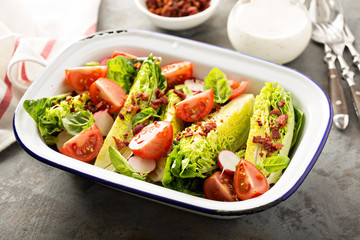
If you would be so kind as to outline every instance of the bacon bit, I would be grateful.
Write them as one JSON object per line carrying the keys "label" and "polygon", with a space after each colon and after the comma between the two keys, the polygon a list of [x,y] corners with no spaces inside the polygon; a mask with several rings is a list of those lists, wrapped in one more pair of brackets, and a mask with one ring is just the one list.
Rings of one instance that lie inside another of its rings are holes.
{"label": "bacon bit", "polygon": [[131,113],[133,109],[134,106],[130,104],[126,107],[126,111],[129,113]]}
{"label": "bacon bit", "polygon": [[260,152],[259,155],[261,157],[263,157],[264,153],[262,152]]}
{"label": "bacon bit", "polygon": [[265,150],[272,153],[282,148],[284,146],[280,143],[271,143],[271,138],[268,137],[264,138],[260,137],[262,136],[254,136],[253,138],[253,142],[256,143],[260,143]]}
{"label": "bacon bit", "polygon": [[201,136],[206,136],[208,135],[202,132],[199,132],[197,133]]}
{"label": "bacon bit", "polygon": [[156,89],[155,91],[155,95],[157,98],[160,93],[160,90],[158,89]]}
{"label": "bacon bit", "polygon": [[73,112],[71,113],[75,112],[75,108],[73,103],[70,109],[70,112]]}
{"label": "bacon bit", "polygon": [[281,115],[281,111],[277,108],[273,109],[270,113],[271,114]]}
{"label": "bacon bit", "polygon": [[161,99],[163,104],[167,105],[168,104],[168,100],[167,96],[162,96]]}
{"label": "bacon bit", "polygon": [[263,126],[263,125],[260,119],[257,119],[256,121],[258,125],[259,126]]}
{"label": "bacon bit", "polygon": [[137,93],[135,96],[135,98],[141,98],[143,95],[143,93]]}
{"label": "bacon bit", "polygon": [[129,145],[129,142],[125,141],[121,141],[117,138],[114,136],[113,135],[113,139],[114,139],[118,150],[120,150],[124,147]]}
{"label": "bacon bit", "polygon": [[284,107],[285,103],[282,99],[279,103],[278,101],[278,105],[280,108]]}
{"label": "bacon bit", "polygon": [[73,90],[70,95],[70,96],[75,97],[77,94],[77,92]]}
{"label": "bacon bit", "polygon": [[163,99],[153,99],[155,100],[151,100],[151,103],[155,105],[161,105],[163,101],[161,100]]}
{"label": "bacon bit", "polygon": [[184,136],[185,138],[193,136],[193,133],[191,132],[189,133],[188,133],[185,135]]}
{"label": "bacon bit", "polygon": [[124,120],[125,118],[123,114],[119,112],[118,116],[119,116],[121,120]]}
{"label": "bacon bit", "polygon": [[143,93],[142,98],[142,100],[147,101],[149,99],[150,95],[151,94]]}
{"label": "bacon bit", "polygon": [[123,136],[124,140],[125,139],[129,136],[128,135],[126,132]]}
{"label": "bacon bit", "polygon": [[145,124],[144,123],[140,123],[134,127],[133,130],[133,135],[135,135],[141,131],[145,126]]}
{"label": "bacon bit", "polygon": [[278,150],[279,150],[283,147],[285,146],[279,142],[277,142],[273,144],[273,148],[274,147]]}
{"label": "bacon bit", "polygon": [[202,128],[202,132],[206,134],[206,135],[212,130],[216,128],[217,126],[215,122],[211,122],[204,124],[204,126]]}
{"label": "bacon bit", "polygon": [[190,132],[192,130],[189,128],[184,129],[187,131],[185,132]]}
{"label": "bacon bit", "polygon": [[268,152],[266,155],[267,158],[271,157],[271,154]]}
{"label": "bacon bit", "polygon": [[182,100],[183,100],[187,97],[186,96],[183,92],[176,89],[174,89],[173,92]]}
{"label": "bacon bit", "polygon": [[153,104],[151,104],[153,105],[149,106],[155,110],[161,106]]}
{"label": "bacon bit", "polygon": [[159,98],[161,98],[165,93],[166,92],[162,91],[156,96]]}
{"label": "bacon bit", "polygon": [[278,130],[274,129],[271,131],[272,140],[273,139],[280,139],[281,137],[281,136]]}
{"label": "bacon bit", "polygon": [[276,121],[276,123],[280,124],[281,126],[285,126],[288,118],[288,115],[286,114],[282,114],[284,115],[279,116]]}
{"label": "bacon bit", "polygon": [[131,110],[135,111],[135,113],[139,112],[141,109],[141,107],[139,106],[133,106],[133,109]]}
{"label": "bacon bit", "polygon": [[140,68],[142,64],[140,62],[136,62],[134,65],[134,68],[139,69],[140,69]]}

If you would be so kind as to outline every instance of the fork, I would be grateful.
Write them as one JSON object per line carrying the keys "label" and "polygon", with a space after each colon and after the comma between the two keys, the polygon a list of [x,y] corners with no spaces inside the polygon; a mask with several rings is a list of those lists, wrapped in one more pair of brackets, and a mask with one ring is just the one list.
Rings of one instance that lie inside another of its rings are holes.
{"label": "fork", "polygon": [[359,70],[360,72],[360,55],[358,51],[355,48],[353,44],[355,40],[355,38],[347,24],[344,24],[344,36],[345,44],[353,58],[353,63]]}
{"label": "fork", "polygon": [[360,91],[357,86],[354,80],[355,75],[353,71],[351,71],[348,65],[344,59],[343,54],[345,47],[345,43],[344,36],[343,32],[339,30],[331,24],[327,23],[319,24],[327,34],[327,43],[336,55],[341,68],[342,77],[347,83],[350,89],[351,95],[352,95],[353,103],[358,118],[360,121]]}

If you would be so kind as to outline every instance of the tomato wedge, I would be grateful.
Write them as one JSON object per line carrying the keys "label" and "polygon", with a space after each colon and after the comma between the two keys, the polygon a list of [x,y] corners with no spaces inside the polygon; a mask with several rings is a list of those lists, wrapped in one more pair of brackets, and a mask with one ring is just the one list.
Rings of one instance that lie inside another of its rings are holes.
{"label": "tomato wedge", "polygon": [[266,178],[263,174],[255,165],[248,161],[244,159],[240,159],[235,172],[234,177],[233,184],[236,194],[240,200],[245,200],[250,199],[261,195],[266,192],[269,188],[268,183]]}
{"label": "tomato wedge", "polygon": [[129,58],[136,59],[137,57],[131,54],[119,51],[115,51],[112,56],[112,58],[116,57],[117,56],[124,56]]}
{"label": "tomato wedge", "polygon": [[203,193],[204,191],[205,198],[218,201],[223,201],[228,202],[237,201],[238,199],[236,194],[232,185],[233,181],[232,177],[220,171],[217,171],[211,176],[205,180],[203,187]]}
{"label": "tomato wedge", "polygon": [[166,155],[170,148],[173,140],[173,128],[171,123],[166,121],[158,121],[160,122],[155,122],[146,126],[138,133],[132,138],[129,144],[129,147],[135,155],[141,157],[145,159],[156,159],[162,156]]}
{"label": "tomato wedge", "polygon": [[103,138],[99,128],[94,123],[90,128],[83,131],[78,134],[65,143],[61,149],[60,152],[65,155],[76,159],[85,162],[89,162],[97,156],[102,146],[103,142]]}
{"label": "tomato wedge", "polygon": [[167,81],[167,89],[172,89],[175,85],[182,84],[183,84],[186,79],[192,78],[193,74],[193,66],[192,62],[188,61],[180,61],[182,62],[177,62],[166,65],[161,68],[162,72],[162,76],[163,75],[166,77]]}
{"label": "tomato wedge", "polygon": [[101,78],[96,81],[90,86],[90,96],[91,100],[94,104],[98,104],[101,102],[103,102],[108,110],[108,114],[112,114],[120,110],[123,106],[126,99],[126,94],[125,90],[112,80],[105,78]]}
{"label": "tomato wedge", "polygon": [[232,90],[232,92],[228,100],[234,99],[235,98],[243,93],[246,89],[248,85],[248,82],[246,81],[242,81],[240,82],[232,80],[228,80],[230,86]]}
{"label": "tomato wedge", "polygon": [[65,69],[66,81],[74,90],[78,91],[82,91],[89,90],[90,86],[94,82],[98,79],[107,76],[108,67],[106,66],[83,66],[85,67],[81,67],[69,68]]}
{"label": "tomato wedge", "polygon": [[193,122],[201,120],[207,116],[211,111],[213,106],[214,100],[214,96],[212,88],[207,90],[202,92],[188,99],[186,99],[182,101],[175,105],[175,108],[177,116],[183,120],[187,122]]}

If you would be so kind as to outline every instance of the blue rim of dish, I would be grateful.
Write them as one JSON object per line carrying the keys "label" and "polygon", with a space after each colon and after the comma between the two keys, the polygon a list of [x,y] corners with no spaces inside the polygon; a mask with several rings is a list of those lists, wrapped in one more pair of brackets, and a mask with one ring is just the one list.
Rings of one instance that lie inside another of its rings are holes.
{"label": "blue rim of dish", "polygon": [[[76,175],[84,177],[104,185],[123,191],[147,198],[148,199],[161,202],[175,207],[200,213],[212,217],[238,217],[264,211],[276,205],[290,197],[301,185],[315,164],[321,153],[325,145],[331,130],[333,113],[329,99],[323,89],[313,80],[304,74],[286,66],[281,66],[304,76],[316,85],[323,93],[327,100],[330,114],[326,129],[319,146],[316,152],[303,173],[296,183],[291,188],[291,189],[277,199],[269,203],[256,207],[244,210],[229,210],[231,211],[209,209],[187,203],[169,198],[160,196],[155,194],[119,184],[76,170],[54,162],[38,155],[33,152],[22,142],[17,133],[15,124],[16,114],[21,106],[18,105],[13,117],[13,128],[15,137],[20,146],[31,156],[40,161],[51,166],[58,168]],[[162,33],[153,32],[145,30],[113,30],[109,31],[98,32],[79,40],[63,51],[65,51],[78,42],[84,41],[93,37],[111,34],[120,34],[128,32],[147,32],[153,34],[157,34],[188,41],[203,44],[244,55],[233,50],[214,45],[193,40],[170,35]],[[254,58],[256,57],[246,55],[249,57]],[[268,62],[272,64],[279,65],[275,63]],[[262,61],[268,61],[260,59]]]}

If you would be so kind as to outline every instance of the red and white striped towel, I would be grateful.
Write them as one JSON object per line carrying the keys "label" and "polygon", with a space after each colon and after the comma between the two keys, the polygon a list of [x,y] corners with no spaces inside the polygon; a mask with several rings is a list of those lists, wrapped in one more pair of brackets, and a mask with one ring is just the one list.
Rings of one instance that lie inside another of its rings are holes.
{"label": "red and white striped towel", "polygon": [[39,0],[2,0],[0,10],[0,152],[15,141],[12,126],[12,120],[15,109],[21,97],[32,82],[50,61],[55,57],[66,47],[78,39],[95,32],[97,23],[99,6],[101,0],[63,0],[59,1]]}

